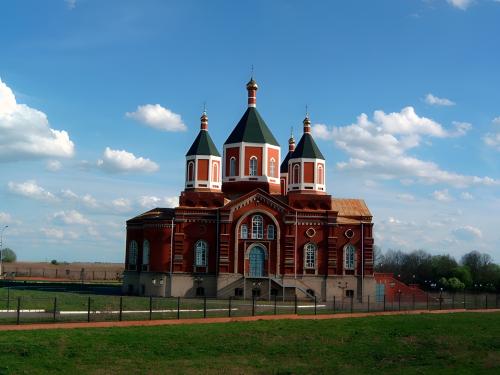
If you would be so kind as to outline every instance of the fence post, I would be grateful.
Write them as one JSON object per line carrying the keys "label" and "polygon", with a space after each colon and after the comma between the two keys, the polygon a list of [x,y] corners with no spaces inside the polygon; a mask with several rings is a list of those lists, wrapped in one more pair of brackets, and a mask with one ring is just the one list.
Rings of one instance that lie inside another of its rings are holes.
{"label": "fence post", "polygon": [[498,294],[496,294],[496,305],[495,303],[497,310],[498,308]]}
{"label": "fence post", "polygon": [[317,315],[317,298],[318,297],[314,296],[314,315]]}
{"label": "fence post", "polygon": [[350,308],[350,312],[353,313],[353,299],[354,299],[352,295],[351,297]]}
{"label": "fence post", "polygon": [[295,294],[294,299],[294,313],[297,314],[297,294]]}
{"label": "fence post", "polygon": [[21,301],[21,297],[18,297],[17,306],[17,315],[16,324],[19,325],[20,323],[20,313]]}
{"label": "fence post", "polygon": [[429,294],[428,292],[426,296],[427,304],[427,310],[429,310]]}
{"label": "fence post", "polygon": [[87,316],[87,321],[90,322],[91,306],[91,299],[92,298],[88,297]]}
{"label": "fence post", "polygon": [[204,316],[202,317],[206,318],[207,312],[207,299],[205,295],[204,298]]}
{"label": "fence post", "polygon": [[368,295],[367,298],[367,312],[370,312],[370,295]]}
{"label": "fence post", "polygon": [[180,297],[177,297],[177,319],[180,319]]}
{"label": "fence post", "polygon": [[150,296],[149,303],[149,320],[152,320],[152,298],[154,297]]}
{"label": "fence post", "polygon": [[231,317],[231,309],[232,307],[231,306],[232,298],[233,297],[229,296],[228,311],[228,316]]}
{"label": "fence post", "polygon": [[383,300],[383,310],[385,313],[386,309],[386,296],[384,293]]}
{"label": "fence post", "polygon": [[57,297],[54,297],[53,315],[53,320],[55,323],[56,319],[57,303]]}
{"label": "fence post", "polygon": [[333,296],[333,310],[334,314],[336,310],[336,298],[337,297]]}
{"label": "fence post", "polygon": [[252,316],[255,316],[255,295],[252,295]]}
{"label": "fence post", "polygon": [[398,295],[398,311],[401,311],[401,292],[399,292]]}
{"label": "fence post", "polygon": [[122,321],[123,304],[123,296],[120,296],[120,300],[119,313],[119,321]]}
{"label": "fence post", "polygon": [[415,294],[413,294],[412,297],[412,310],[415,310],[416,309],[415,302]]}
{"label": "fence post", "polygon": [[7,300],[7,309],[9,312],[10,308],[10,287],[8,287],[7,290],[8,297]]}
{"label": "fence post", "polygon": [[442,310],[442,300],[443,302],[442,292],[439,297],[439,309]]}
{"label": "fence post", "polygon": [[278,314],[277,313],[277,294],[275,294],[274,299],[274,315]]}
{"label": "fence post", "polygon": [[463,308],[466,309],[466,292],[464,287],[463,298]]}
{"label": "fence post", "polygon": [[485,297],[485,308],[488,309],[488,294],[486,294]]}

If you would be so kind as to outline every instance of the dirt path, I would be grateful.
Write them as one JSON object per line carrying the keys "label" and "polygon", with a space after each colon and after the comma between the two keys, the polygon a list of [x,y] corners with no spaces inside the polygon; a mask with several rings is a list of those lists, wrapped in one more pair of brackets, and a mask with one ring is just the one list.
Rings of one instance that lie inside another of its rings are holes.
{"label": "dirt path", "polygon": [[148,326],[191,324],[202,324],[257,321],[262,320],[313,320],[336,319],[357,318],[375,316],[408,315],[431,314],[468,313],[468,312],[481,313],[499,313],[500,309],[483,309],[473,310],[455,309],[453,310],[434,310],[394,311],[382,312],[360,313],[346,313],[315,315],[297,315],[293,314],[281,315],[271,315],[240,317],[195,318],[191,319],[169,320],[122,321],[97,322],[83,323],[46,323],[15,325],[0,325],[0,331],[19,331],[25,330],[58,329],[92,328],[115,327]]}

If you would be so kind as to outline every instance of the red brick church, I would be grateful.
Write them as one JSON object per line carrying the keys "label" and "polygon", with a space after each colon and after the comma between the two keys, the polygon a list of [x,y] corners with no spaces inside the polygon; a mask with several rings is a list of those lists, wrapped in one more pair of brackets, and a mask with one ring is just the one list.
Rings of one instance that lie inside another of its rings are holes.
{"label": "red brick church", "polygon": [[186,154],[185,175],[185,187],[180,196],[178,207],[153,209],[127,221],[127,237],[123,289],[130,294],[161,296],[203,296],[225,298],[232,297],[249,298],[255,296],[266,299],[272,296],[310,298],[315,296],[320,300],[331,300],[335,297],[358,297],[374,293],[372,215],[363,200],[334,198],[327,193],[325,177],[326,161],[311,135],[311,123],[308,116],[303,120],[303,133],[297,145],[292,135],[288,142],[288,151],[282,160],[281,147],[256,108],[257,84],[252,78],[246,87],[248,92],[248,107],[224,143],[221,156],[208,131],[208,118],[205,112],[201,115],[201,129]]}

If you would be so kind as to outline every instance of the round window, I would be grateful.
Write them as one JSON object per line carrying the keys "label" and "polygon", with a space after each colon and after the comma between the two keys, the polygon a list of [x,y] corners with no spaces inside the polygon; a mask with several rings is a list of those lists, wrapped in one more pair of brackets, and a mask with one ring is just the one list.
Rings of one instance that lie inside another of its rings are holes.
{"label": "round window", "polygon": [[345,236],[350,239],[354,236],[354,233],[352,229],[348,229],[347,231],[346,229]]}
{"label": "round window", "polygon": [[309,238],[315,237],[314,236],[316,233],[315,229],[311,227],[312,228],[307,229],[306,234]]}

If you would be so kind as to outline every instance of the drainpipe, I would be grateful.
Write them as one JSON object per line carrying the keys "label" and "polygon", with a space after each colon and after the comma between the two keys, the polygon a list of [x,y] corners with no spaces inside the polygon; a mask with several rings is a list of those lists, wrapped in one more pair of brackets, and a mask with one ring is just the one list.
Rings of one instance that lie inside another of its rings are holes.
{"label": "drainpipe", "polygon": [[171,223],[171,239],[170,258],[170,296],[172,296],[172,286],[173,278],[172,280],[173,268],[173,246],[174,240],[173,242],[174,232],[174,218],[172,218]]}
{"label": "drainpipe", "polygon": [[361,222],[361,269],[361,278],[362,276],[361,283],[361,303],[363,302],[364,292],[364,224],[365,223]]}
{"label": "drainpipe", "polygon": [[220,215],[219,208],[217,208],[216,225],[216,271],[215,273],[217,278],[219,271],[219,243],[220,223]]}
{"label": "drainpipe", "polygon": [[294,261],[294,278],[297,279],[297,241],[298,223],[298,213],[296,210],[295,217],[295,242]]}

